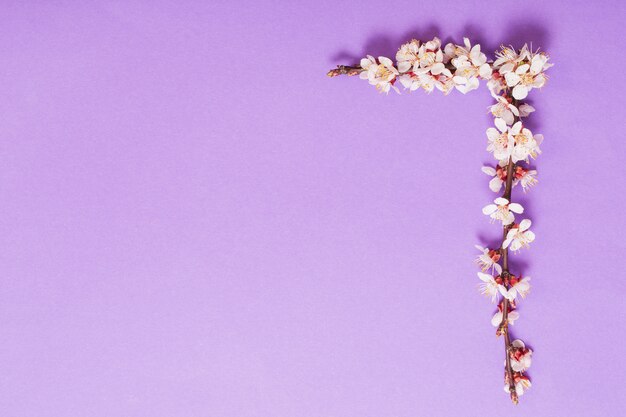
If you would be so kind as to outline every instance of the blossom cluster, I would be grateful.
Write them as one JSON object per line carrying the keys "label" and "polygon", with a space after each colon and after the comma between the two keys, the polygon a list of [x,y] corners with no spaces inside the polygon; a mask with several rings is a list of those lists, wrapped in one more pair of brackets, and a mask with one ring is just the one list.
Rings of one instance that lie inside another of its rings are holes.
{"label": "blossom cluster", "polygon": [[505,370],[505,389],[515,403],[532,384],[525,373],[531,365],[532,351],[519,339],[510,342],[509,328],[520,316],[516,310],[518,300],[526,297],[530,291],[530,277],[517,276],[509,271],[508,250],[515,252],[528,247],[535,239],[535,234],[530,229],[532,222],[525,218],[518,221],[517,217],[524,213],[523,205],[511,201],[512,188],[521,183],[524,193],[537,183],[537,171],[527,165],[541,153],[542,135],[532,133],[524,124],[523,120],[536,110],[529,104],[520,102],[534,88],[541,88],[546,82],[545,70],[552,66],[544,53],[533,52],[526,45],[518,51],[503,46],[496,54],[497,59],[492,63],[492,75],[487,85],[496,102],[488,109],[494,117],[494,126],[487,129],[487,149],[498,163],[494,166],[482,166],[482,171],[490,177],[489,187],[492,192],[499,192],[504,188],[502,196],[495,198],[494,202],[485,206],[482,210],[491,220],[500,222],[504,230],[501,246],[492,249],[476,246],[480,251],[476,262],[481,266],[479,290],[499,306],[490,323],[497,328],[496,334],[505,336],[506,353]]}
{"label": "blossom cluster", "polygon": [[[503,47],[496,53],[497,59],[492,62],[488,61],[479,44],[472,45],[468,38],[464,38],[463,46],[449,43],[442,47],[441,40],[436,37],[426,42],[422,42],[414,39],[402,45],[396,53],[396,65],[390,58],[383,56],[376,57],[368,55],[360,61],[360,65],[345,72],[349,75],[357,74],[382,92],[388,93],[391,89],[400,92],[396,85],[398,81],[406,89],[413,91],[421,88],[430,93],[436,88],[447,95],[455,88],[463,94],[478,88],[481,80],[485,80],[491,93],[498,102],[490,108],[495,117],[504,119],[507,125],[513,125],[513,117],[524,117],[534,110],[530,105],[524,104],[518,107],[514,105],[501,94],[510,90],[510,96],[516,100],[523,100],[533,88],[541,88],[547,81],[546,70],[552,66],[547,55],[541,52],[534,52],[526,45],[518,51],[508,47]],[[332,69],[329,75],[334,76],[342,73]]]}
{"label": "blossom cluster", "polygon": [[548,79],[544,72],[554,65],[548,62],[549,58],[546,54],[532,51],[527,45],[524,45],[519,52],[510,47],[502,47],[500,51],[496,53],[497,58],[493,63],[493,68],[499,75],[496,79],[500,85],[492,84],[492,88],[497,88],[502,91],[512,88],[511,94],[514,99],[519,100],[525,99],[530,91],[534,88],[542,88]]}
{"label": "blossom cluster", "polygon": [[[533,186],[537,183],[536,174],[537,176],[537,171],[533,170],[517,165],[513,173],[512,186],[514,187],[521,183],[524,192],[528,191]],[[489,188],[494,192],[499,192],[505,183],[507,178],[506,165],[503,167],[498,164],[494,169],[494,167],[486,166],[482,167],[483,172],[493,178],[489,183]]]}
{"label": "blossom cluster", "polygon": [[464,45],[458,45],[449,43],[442,48],[441,42],[437,37],[424,43],[414,39],[402,45],[396,53],[396,66],[390,58],[382,56],[376,58],[370,55],[360,61],[360,78],[366,79],[379,90],[386,93],[393,89],[399,93],[399,89],[395,85],[398,80],[406,89],[413,91],[421,88],[430,93],[436,88],[446,94],[450,93],[455,88],[464,94],[479,87],[479,79],[489,80],[492,74],[492,67],[487,61],[486,55],[482,53],[480,45],[472,45],[468,38],[464,38]]}
{"label": "blossom cluster", "polygon": [[490,177],[489,186],[491,192],[504,192],[481,210],[493,222],[499,222],[503,229],[503,240],[495,249],[476,245],[479,252],[476,261],[482,272],[478,272],[480,292],[497,304],[497,310],[491,320],[498,336],[505,336],[505,390],[514,402],[532,385],[525,373],[531,365],[532,351],[520,339],[510,340],[509,326],[519,319],[516,304],[530,293],[530,277],[513,274],[509,269],[508,254],[529,247],[536,235],[530,230],[531,220],[522,217],[525,207],[511,200],[512,189],[520,184],[525,193],[537,184],[537,171],[529,165],[541,153],[542,135],[533,133],[523,121],[535,110],[534,106],[520,101],[525,99],[531,90],[543,87],[548,79],[544,72],[553,65],[545,53],[531,50],[526,44],[520,50],[502,46],[493,61],[488,60],[478,44],[473,44],[465,37],[462,45],[449,43],[443,46],[437,37],[426,42],[412,40],[402,45],[396,53],[395,60],[382,56],[376,58],[370,55],[362,59],[359,66],[340,66],[329,72],[328,76],[357,75],[386,94],[392,89],[399,93],[398,83],[410,91],[422,89],[429,93],[436,89],[446,94],[455,89],[464,94],[478,88],[482,79],[496,102],[487,108],[494,118],[494,126],[487,128],[487,149],[496,161],[495,166],[483,166],[482,171]]}

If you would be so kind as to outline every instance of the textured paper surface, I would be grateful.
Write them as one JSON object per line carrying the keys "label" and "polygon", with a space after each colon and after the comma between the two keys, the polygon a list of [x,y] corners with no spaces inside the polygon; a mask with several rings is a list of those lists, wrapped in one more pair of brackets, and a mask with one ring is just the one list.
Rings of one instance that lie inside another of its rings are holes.
{"label": "textured paper surface", "polygon": [[[0,161],[2,277],[0,288],[0,414],[4,417],[92,416],[329,417],[504,416],[618,416],[626,405],[623,389],[625,260],[624,181],[624,7],[622,2],[542,1],[511,2],[319,1],[259,1],[117,2],[2,2],[0,86]],[[536,165],[541,183],[527,195],[515,188],[514,199],[524,204],[538,236],[530,251],[512,257],[513,271],[532,276],[533,292],[519,307],[521,318],[512,329],[535,350],[531,372],[533,388],[515,409],[503,391],[503,344],[489,323],[495,308],[478,295],[474,244],[496,242],[501,232],[480,210],[494,198],[480,165],[492,161],[485,150],[491,100],[485,87],[466,95],[382,94],[356,78],[327,79],[324,73],[339,63],[350,64],[365,53],[393,55],[403,40],[434,35],[459,42],[466,34],[490,53],[503,43],[520,47],[526,40],[548,51],[555,64],[546,87],[529,95],[536,110],[528,125],[546,138]]]}

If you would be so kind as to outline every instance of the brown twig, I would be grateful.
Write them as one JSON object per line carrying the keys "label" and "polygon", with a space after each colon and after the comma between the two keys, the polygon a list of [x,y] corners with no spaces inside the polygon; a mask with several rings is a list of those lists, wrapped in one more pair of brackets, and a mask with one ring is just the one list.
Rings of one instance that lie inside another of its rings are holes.
{"label": "brown twig", "polygon": [[[505,367],[508,378],[509,389],[511,399],[514,404],[518,404],[518,398],[515,387],[514,375],[511,365],[510,356],[511,344],[508,326],[508,316],[510,304],[508,299],[504,297],[502,309],[502,321],[498,328],[497,335],[503,334],[505,346]],[[505,188],[503,198],[511,202],[512,185],[515,168],[515,163],[509,158],[506,177]],[[503,248],[502,243],[500,248],[502,261],[502,271],[501,275],[503,279],[507,279],[510,275],[509,271],[508,254],[508,248]],[[503,243],[506,239],[507,235],[512,225],[507,225],[503,227]],[[517,101],[513,100],[512,104],[517,106]],[[516,117],[514,122],[518,121],[519,117]]]}
{"label": "brown twig", "polygon": [[331,77],[335,77],[341,75],[346,75],[351,76],[358,75],[362,70],[362,68],[358,65],[350,66],[342,65],[338,65],[337,68],[330,70],[327,74],[327,76]]}

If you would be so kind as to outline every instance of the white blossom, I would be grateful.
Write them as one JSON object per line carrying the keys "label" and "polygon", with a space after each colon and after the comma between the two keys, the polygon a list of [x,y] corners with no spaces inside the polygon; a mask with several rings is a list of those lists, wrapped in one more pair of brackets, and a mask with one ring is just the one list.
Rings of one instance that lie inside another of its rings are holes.
{"label": "white blossom", "polygon": [[478,272],[477,274],[479,278],[483,282],[479,284],[479,289],[482,294],[488,297],[490,297],[492,302],[495,302],[498,296],[498,284],[495,280],[493,276],[482,272]]}
{"label": "white blossom", "polygon": [[415,64],[419,62],[419,55],[420,41],[414,39],[400,46],[396,54],[396,58],[398,69],[400,73],[405,73],[411,70]]}
{"label": "white blossom", "polygon": [[[514,177],[512,181],[512,186],[514,187],[521,183],[524,192],[526,192],[532,187],[538,183],[536,170],[530,170],[517,165],[514,172]],[[499,165],[495,167],[485,166],[481,167],[481,171],[492,178],[489,182],[489,188],[494,192],[499,192],[505,184],[507,175],[506,168]]]}
{"label": "white blossom", "polygon": [[535,240],[535,235],[532,231],[528,230],[531,225],[531,221],[528,219],[524,219],[517,225],[515,225],[508,231],[507,236],[503,243],[502,247],[506,249],[510,246],[511,250],[516,251],[524,247],[528,247],[530,243]]}
{"label": "white blossom", "polygon": [[503,168],[498,165],[496,168],[485,166],[481,168],[482,172],[492,177],[489,183],[489,188],[494,192],[499,192],[502,187],[505,183],[506,177],[506,172]]}
{"label": "white blossom", "polygon": [[494,123],[497,129],[492,127],[487,129],[487,136],[489,144],[488,143],[487,151],[492,152],[494,156],[497,160],[508,160],[511,156],[514,145],[514,139],[509,133],[509,129],[503,118],[495,118]]}
{"label": "white blossom", "polygon": [[503,48],[500,52],[496,54],[498,57],[494,63],[494,68],[497,68],[499,73],[505,77],[506,83],[509,88],[513,88],[512,92],[512,96],[516,99],[520,100],[526,98],[530,90],[534,88],[541,88],[545,83],[547,79],[544,72],[553,65],[548,63],[549,58],[546,54],[538,52],[531,52],[525,44],[519,54],[509,48]]}
{"label": "white blossom", "polygon": [[528,53],[528,48],[525,44],[522,49],[519,55],[514,48],[502,46],[500,51],[495,51],[496,59],[493,63],[493,69],[499,69],[504,66],[509,65],[514,66],[521,61],[526,57]]}
{"label": "white blossom", "polygon": [[[516,393],[518,397],[523,395],[525,391],[531,387],[531,382],[527,376],[519,374],[514,375],[514,384]],[[510,393],[510,388],[508,382],[508,376],[505,380],[504,392]]]}
{"label": "white blossom", "polygon": [[537,170],[528,170],[522,169],[519,166],[520,170],[519,174],[516,173],[516,178],[513,183],[514,185],[521,184],[524,192],[526,192],[532,187],[537,184],[538,180],[536,178],[537,174]]}
{"label": "white blossom", "polygon": [[449,77],[452,76],[451,72],[445,67],[443,51],[441,49],[441,44],[439,39],[435,37],[433,40],[426,42],[419,46],[419,49],[417,55],[417,59],[414,63],[413,68],[413,73],[420,74],[430,72],[434,75],[444,74]]}
{"label": "white blossom", "polygon": [[[503,311],[499,311],[494,314],[494,315],[491,320],[491,324],[495,327],[500,327],[498,326],[502,323],[503,317]],[[514,325],[514,322],[519,318],[519,314],[517,311],[513,310],[508,312],[507,317],[507,322],[512,325]]]}
{"label": "white blossom", "polygon": [[544,65],[547,61],[547,57],[543,55],[537,55],[533,57],[531,64],[524,64],[519,66],[515,71],[507,72],[505,75],[506,82],[508,87],[513,87],[512,95],[516,99],[521,100],[527,97],[529,91],[535,88],[540,88],[546,83],[546,77],[543,73]]}
{"label": "white blossom", "polygon": [[487,83],[487,87],[491,95],[495,98],[500,97],[503,92],[507,90],[506,82],[503,76],[502,77],[498,71],[494,71],[491,77]]}
{"label": "white blossom", "polygon": [[388,58],[382,56],[378,57],[378,62],[373,56],[369,55],[367,57],[360,60],[360,65],[363,70],[359,75],[361,79],[367,79],[371,85],[374,85],[379,91],[387,93],[392,87],[396,92],[400,92],[393,84],[396,78],[400,74],[394,66],[392,61]]}
{"label": "white blossom", "polygon": [[441,49],[441,44],[440,40],[436,36],[433,39],[424,43],[420,46],[418,55],[419,59],[419,67],[414,65],[413,72],[419,72],[424,69],[430,69],[431,67],[440,63],[443,64],[444,62],[444,57],[443,52]]}
{"label": "white blossom", "polygon": [[485,54],[481,52],[481,48],[479,44],[472,46],[468,38],[464,38],[464,46],[450,44],[446,45],[446,55],[450,57],[452,65],[456,68],[453,79],[457,89],[464,94],[479,87],[479,78],[489,79],[492,73],[491,66],[487,63],[487,59]]}
{"label": "white blossom", "polygon": [[522,117],[526,117],[530,115],[530,113],[534,112],[535,110],[535,108],[529,104],[523,103],[518,107],[519,111],[519,116]]}
{"label": "white blossom", "polygon": [[480,83],[477,77],[466,77],[454,76],[453,79],[454,85],[458,91],[464,94],[470,91],[474,90],[478,88]]}
{"label": "white blossom", "polygon": [[510,361],[513,371],[518,372],[525,372],[531,365],[532,359],[532,355],[533,351],[530,349],[525,347],[525,344],[520,340],[518,339],[512,342],[513,349],[510,356]]}
{"label": "white blossom", "polygon": [[527,161],[529,157],[536,158],[537,155],[541,153],[541,149],[539,147],[543,140],[543,135],[538,134],[534,136],[529,129],[523,127],[522,123],[518,121],[513,126],[508,129],[508,135],[510,140],[514,145],[511,149],[511,158],[513,162],[523,161],[521,160]]}
{"label": "white blossom", "polygon": [[503,285],[499,285],[498,289],[502,296],[510,301],[515,300],[518,294],[523,298],[530,292],[530,277],[526,277],[519,279],[512,277],[509,281],[509,290]]}
{"label": "white blossom", "polygon": [[475,244],[475,248],[479,250],[482,253],[477,257],[476,262],[481,268],[483,272],[488,270],[495,271],[498,275],[502,272],[502,268],[498,262],[500,258],[499,250],[492,250]]}
{"label": "white blossom", "polygon": [[436,78],[435,85],[436,88],[446,95],[448,94],[454,89],[455,85],[452,78],[444,75],[441,75]]}
{"label": "white blossom", "polygon": [[493,116],[497,118],[501,118],[505,121],[507,125],[513,125],[516,116],[518,117],[520,116],[520,112],[517,107],[510,102],[506,98],[502,96],[498,96],[496,99],[497,103],[493,105],[489,108]]}
{"label": "white blossom", "polygon": [[494,204],[489,204],[482,209],[483,214],[490,216],[492,220],[502,221],[502,224],[506,226],[514,222],[515,217],[513,213],[521,214],[524,210],[520,204],[516,203],[510,203],[508,199],[501,197],[499,197],[494,200]]}
{"label": "white blossom", "polygon": [[453,89],[454,85],[451,72],[445,65],[447,61],[441,49],[441,43],[437,37],[432,40],[421,44],[418,40],[413,40],[401,46],[396,55],[400,75],[399,79],[403,86],[411,91],[415,91],[420,87],[429,93],[437,89],[447,94]]}
{"label": "white blossom", "polygon": [[421,87],[421,83],[419,77],[413,73],[404,73],[399,76],[399,80],[403,86],[411,91],[414,91]]}

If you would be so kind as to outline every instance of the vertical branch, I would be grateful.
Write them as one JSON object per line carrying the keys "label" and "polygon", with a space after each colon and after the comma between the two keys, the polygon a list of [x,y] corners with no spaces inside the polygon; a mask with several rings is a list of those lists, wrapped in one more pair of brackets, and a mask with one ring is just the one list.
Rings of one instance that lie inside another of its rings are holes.
{"label": "vertical branch", "polygon": [[[510,337],[508,329],[508,315],[510,304],[508,299],[504,297],[502,309],[502,321],[499,326],[497,333],[498,335],[503,334],[505,347],[505,371],[507,374],[511,400],[517,405],[518,399],[515,387],[513,372],[511,365],[509,352],[511,345]],[[503,197],[510,201],[511,197],[513,173],[515,164],[509,159],[507,170],[505,189]],[[500,248],[502,259],[502,278],[505,279],[509,277],[508,248]],[[503,243],[506,237],[511,226],[503,226]]]}
{"label": "vertical branch", "polygon": [[[503,334],[505,347],[505,371],[507,374],[510,394],[512,402],[518,404],[518,397],[516,392],[513,371],[511,366],[510,355],[511,343],[508,328],[508,316],[510,303],[508,299],[504,297],[502,311],[502,320],[497,332],[498,335]],[[511,203],[512,185],[515,169],[515,163],[509,158],[506,177],[505,189],[503,197]],[[508,248],[503,248],[501,243],[500,248],[502,259],[502,278],[506,280],[509,276]],[[504,242],[512,225],[503,226],[503,236],[502,241]],[[514,123],[520,119],[515,116]],[[513,104],[517,106],[517,101],[514,99]]]}

